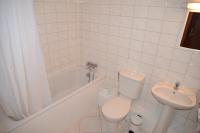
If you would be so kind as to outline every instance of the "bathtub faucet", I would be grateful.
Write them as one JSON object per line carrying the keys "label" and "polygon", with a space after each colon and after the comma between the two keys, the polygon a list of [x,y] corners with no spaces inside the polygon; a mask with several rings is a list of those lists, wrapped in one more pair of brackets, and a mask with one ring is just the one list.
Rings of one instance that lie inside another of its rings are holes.
{"label": "bathtub faucet", "polygon": [[88,78],[88,82],[92,81],[93,79],[94,81],[95,75],[95,71],[98,66],[98,65],[92,62],[88,62],[87,61],[86,66],[89,71],[86,75]]}
{"label": "bathtub faucet", "polygon": [[86,65],[89,70],[94,70],[99,66],[95,63],[91,62],[87,62]]}

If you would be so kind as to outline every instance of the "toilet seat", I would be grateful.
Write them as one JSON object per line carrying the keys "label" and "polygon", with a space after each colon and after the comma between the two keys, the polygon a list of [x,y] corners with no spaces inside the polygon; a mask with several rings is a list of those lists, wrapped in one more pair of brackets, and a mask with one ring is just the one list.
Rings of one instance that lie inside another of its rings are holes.
{"label": "toilet seat", "polygon": [[103,114],[108,120],[113,121],[118,121],[123,119],[128,113],[130,109],[131,103],[131,99],[129,99],[122,97],[118,96],[113,98],[107,102],[102,106],[102,110]]}

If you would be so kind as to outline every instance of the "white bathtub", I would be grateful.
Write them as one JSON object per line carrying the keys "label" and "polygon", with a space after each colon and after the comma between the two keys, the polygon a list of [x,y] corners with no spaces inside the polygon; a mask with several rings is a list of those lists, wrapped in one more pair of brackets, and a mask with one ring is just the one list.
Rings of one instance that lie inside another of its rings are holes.
{"label": "white bathtub", "polygon": [[22,121],[16,122],[9,120],[4,123],[5,129],[7,132],[14,133],[65,133],[65,130],[71,126],[75,122],[79,120],[86,115],[90,108],[96,105],[96,101],[98,89],[98,85],[100,84],[103,79],[103,77],[101,74],[97,73],[94,80],[88,83],[88,79],[86,75],[87,71],[85,69],[77,68],[61,73],[63,74],[56,74],[50,77],[49,81],[50,87],[52,94],[53,103],[41,111],[33,115]]}
{"label": "white bathtub", "polygon": [[88,77],[86,75],[88,72],[88,70],[79,68],[75,68],[77,69],[72,69],[64,72],[62,73],[55,74],[50,76],[49,81],[50,89],[53,101],[54,102],[74,92],[76,92],[76,90],[78,90],[82,87],[88,84]]}

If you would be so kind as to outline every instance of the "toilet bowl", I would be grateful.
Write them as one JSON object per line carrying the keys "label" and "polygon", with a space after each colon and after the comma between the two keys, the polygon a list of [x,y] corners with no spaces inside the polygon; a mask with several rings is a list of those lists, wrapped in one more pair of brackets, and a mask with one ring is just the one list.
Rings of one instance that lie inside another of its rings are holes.
{"label": "toilet bowl", "polygon": [[121,124],[121,123],[125,117],[126,117],[129,112],[131,105],[131,101],[132,100],[128,99],[118,96],[117,96],[113,98],[107,102],[102,106],[102,113],[104,118],[104,122],[106,126],[105,126],[107,130],[107,131],[111,132],[115,132],[118,131]]}
{"label": "toilet bowl", "polygon": [[118,122],[124,119],[127,115],[130,109],[131,105],[131,101],[130,99],[118,96],[117,96],[113,98],[107,102],[102,106],[102,111],[103,115],[105,118],[107,120],[111,122]]}

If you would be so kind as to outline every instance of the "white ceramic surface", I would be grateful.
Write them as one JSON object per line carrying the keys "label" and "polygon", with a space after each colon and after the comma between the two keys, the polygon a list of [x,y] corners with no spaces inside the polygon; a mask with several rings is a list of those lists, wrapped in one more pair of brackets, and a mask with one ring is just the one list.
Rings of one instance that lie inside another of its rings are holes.
{"label": "white ceramic surface", "polygon": [[155,127],[154,128],[153,132],[151,133],[167,133],[169,125],[171,124],[172,118],[173,118],[175,109],[169,106],[165,105],[163,109],[162,113],[157,122]]}
{"label": "white ceramic surface", "polygon": [[163,104],[164,104],[164,107],[161,115],[155,127],[154,128],[153,133],[167,133],[168,129],[174,115],[175,108],[176,109],[180,109],[185,110],[193,108],[196,104],[196,95],[192,90],[185,88],[179,88],[176,90],[174,89],[174,85],[171,84],[166,82],[161,82],[157,84],[152,88],[152,94],[157,100]]}
{"label": "white ceramic surface", "polygon": [[[102,79],[103,81],[103,76],[98,74],[97,73],[97,78],[95,78],[92,82],[84,84],[81,82],[88,79],[83,79],[84,77],[79,73],[76,78],[80,79],[80,83],[76,82],[71,82],[72,86],[76,86],[83,85],[71,92],[66,94],[65,96],[59,97],[61,99],[56,99],[56,101],[52,104],[46,108],[39,112],[34,114],[26,119],[21,121],[16,121],[6,120],[5,127],[6,127],[5,132],[14,133],[62,133],[74,123],[78,121],[88,113],[92,108],[96,106],[96,101],[98,90],[98,85],[101,84]],[[68,78],[65,78],[65,81],[62,85],[60,84],[55,84],[59,82],[55,82],[54,86],[58,88],[57,92],[62,91],[65,89],[68,89],[70,83],[66,82],[71,80],[66,80]],[[78,67],[77,69],[72,69],[75,70],[71,73],[67,73],[65,74],[72,77],[74,76],[69,74],[78,72],[84,72],[81,70],[82,71],[77,71]],[[60,78],[62,79],[58,81],[64,80],[64,79]],[[65,77],[64,75],[63,78]]]}
{"label": "white ceramic surface", "polygon": [[171,106],[172,108],[176,109],[180,109],[184,110],[193,108],[196,104],[196,94],[190,90],[186,88],[180,88],[177,90],[173,90],[174,86],[168,83],[163,82],[155,85],[152,89],[152,93],[155,98],[160,102],[165,105]]}
{"label": "white ceramic surface", "polygon": [[131,103],[131,99],[126,99],[122,97],[116,96],[118,97],[113,98],[107,102],[102,106],[102,111],[104,115],[105,118],[109,121],[114,122],[122,120],[122,119],[126,117],[130,109]]}

